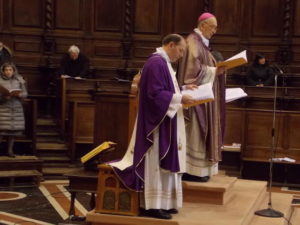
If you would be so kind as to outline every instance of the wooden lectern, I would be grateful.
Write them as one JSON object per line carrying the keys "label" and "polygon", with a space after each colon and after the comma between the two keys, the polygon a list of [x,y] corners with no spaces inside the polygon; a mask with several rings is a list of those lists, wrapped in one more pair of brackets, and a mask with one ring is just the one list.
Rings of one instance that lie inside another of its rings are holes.
{"label": "wooden lectern", "polygon": [[124,215],[137,216],[139,212],[138,192],[132,191],[128,189],[120,182],[118,178],[114,173],[111,167],[103,164],[98,166],[99,170],[98,180],[97,195],[96,206],[95,213],[104,213]]}
{"label": "wooden lectern", "polygon": [[[94,144],[97,145],[105,141],[111,141],[117,144],[114,151],[106,152],[101,153],[101,161],[106,162],[122,158],[126,151],[132,134],[137,113],[138,97],[138,84],[140,77],[139,73],[135,78],[133,82],[123,82],[113,81],[102,84],[94,94],[95,106],[95,123]],[[98,176],[97,197],[95,213],[105,213],[136,216],[139,212],[139,208],[138,193],[127,189],[120,181],[113,171],[111,167],[103,164],[98,166],[99,172]]]}
{"label": "wooden lectern", "polygon": [[102,157],[102,162],[105,162],[113,160],[121,159],[125,153],[127,149],[134,125],[137,111],[137,82],[135,78],[133,83],[129,82],[112,81],[102,82],[94,94],[95,106],[94,140],[94,145],[97,146],[103,142],[110,141],[117,143],[115,151],[104,153]]}

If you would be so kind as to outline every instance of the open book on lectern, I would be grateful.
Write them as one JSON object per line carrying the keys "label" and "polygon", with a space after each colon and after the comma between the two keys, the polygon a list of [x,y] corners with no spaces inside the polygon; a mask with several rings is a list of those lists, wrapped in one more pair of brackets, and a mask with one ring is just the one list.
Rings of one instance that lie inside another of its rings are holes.
{"label": "open book on lectern", "polygon": [[240,66],[247,63],[247,57],[246,50],[245,50],[241,52],[224,61],[217,63],[217,67],[225,66],[227,70],[228,69],[229,69]]}

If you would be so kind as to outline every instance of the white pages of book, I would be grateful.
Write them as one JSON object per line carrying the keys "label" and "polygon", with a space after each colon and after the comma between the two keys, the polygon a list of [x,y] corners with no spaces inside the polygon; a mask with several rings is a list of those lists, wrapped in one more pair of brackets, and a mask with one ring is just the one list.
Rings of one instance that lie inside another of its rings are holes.
{"label": "white pages of book", "polygon": [[242,88],[226,88],[226,103],[236,100],[240,98],[246,97],[247,95]]}
{"label": "white pages of book", "polygon": [[241,58],[242,60],[243,58],[246,62],[247,60],[246,50],[243,51],[235,55],[230,58],[229,58],[226,60],[224,61],[229,61]]}
{"label": "white pages of book", "polygon": [[187,90],[187,89],[182,91],[182,95],[189,95],[194,98],[193,99],[198,101],[205,100],[213,100],[214,98],[214,96],[212,88],[212,83],[207,83],[202,85],[201,85],[196,89],[191,90]]}
{"label": "white pages of book", "polygon": [[276,162],[286,162],[295,163],[296,161],[297,160],[288,157],[284,157],[282,158],[273,158],[272,160]]}
{"label": "white pages of book", "polygon": [[217,63],[217,67],[224,66],[228,69],[234,68],[235,67],[240,66],[247,63],[247,57],[246,50],[243,51],[222,62]]}

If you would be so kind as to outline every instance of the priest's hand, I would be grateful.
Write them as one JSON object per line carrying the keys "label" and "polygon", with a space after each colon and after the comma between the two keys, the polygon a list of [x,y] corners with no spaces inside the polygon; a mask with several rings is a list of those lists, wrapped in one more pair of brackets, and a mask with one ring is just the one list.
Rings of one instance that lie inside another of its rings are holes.
{"label": "priest's hand", "polygon": [[193,84],[188,84],[190,85],[185,85],[185,88],[191,90],[197,89],[199,87],[197,85]]}
{"label": "priest's hand", "polygon": [[227,67],[225,66],[219,66],[221,67],[217,67],[216,71],[216,75],[221,75],[225,73],[227,69]]}
{"label": "priest's hand", "polygon": [[196,101],[194,100],[193,99],[190,95],[183,95],[182,98],[181,103],[184,104],[188,104],[186,105],[191,104],[192,104]]}

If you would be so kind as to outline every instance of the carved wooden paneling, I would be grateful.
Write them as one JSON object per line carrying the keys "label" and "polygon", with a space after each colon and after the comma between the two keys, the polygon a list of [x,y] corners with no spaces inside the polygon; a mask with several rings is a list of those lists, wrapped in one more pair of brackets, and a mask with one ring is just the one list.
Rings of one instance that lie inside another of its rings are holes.
{"label": "carved wooden paneling", "polygon": [[122,21],[123,15],[123,9],[124,5],[122,0],[109,0],[111,1],[103,0],[94,0],[95,18],[95,30],[98,31],[108,31],[121,32],[123,20]]}
{"label": "carved wooden paneling", "polygon": [[2,30],[3,26],[3,13],[4,15],[3,10],[3,0],[0,0],[0,30]]}
{"label": "carved wooden paneling", "polygon": [[[299,44],[298,46],[294,46],[293,49],[294,54],[293,57],[294,62],[297,62],[295,63],[300,64],[300,43]],[[300,40],[298,41],[300,42]]]}
{"label": "carved wooden paneling", "polygon": [[300,142],[299,143],[300,137],[299,127],[300,125],[300,115],[298,114],[291,114],[293,115],[289,115],[287,124],[288,132],[285,136],[285,139],[286,137],[288,141],[287,142],[289,143],[288,148],[292,150],[292,149],[296,149],[299,151],[298,154],[300,154]]}
{"label": "carved wooden paneling", "polygon": [[247,52],[251,54],[252,58],[249,58],[249,61],[253,61],[255,57],[255,53],[260,52],[262,52],[264,55],[269,61],[269,62],[276,61],[276,59],[278,48],[277,44],[275,44],[275,42],[272,44],[269,43],[271,42],[264,42],[260,40],[262,43],[258,43],[253,46],[249,47],[250,52]]}
{"label": "carved wooden paneling", "polygon": [[226,59],[233,56],[234,55],[239,52],[240,48],[239,50],[237,43],[226,43],[219,41],[221,42],[217,41],[219,42],[214,42],[212,46],[214,47],[212,49],[215,51],[219,51],[222,55],[224,59]]}
{"label": "carved wooden paneling", "polygon": [[224,144],[241,143],[243,142],[244,118],[243,116],[244,112],[241,110],[232,110],[228,109],[226,115],[226,126],[225,133]]}
{"label": "carved wooden paneling", "polygon": [[129,107],[129,97],[125,94],[112,93],[110,94],[105,92],[102,94],[97,92],[94,97],[96,103],[95,114],[95,131],[94,135],[95,145],[98,145],[105,141],[112,141],[117,143],[116,150],[104,155],[105,160],[109,161],[121,158],[127,149],[129,137],[128,133]]}
{"label": "carved wooden paneling", "polygon": [[107,42],[103,41],[103,42],[96,43],[94,49],[96,57],[97,56],[115,57],[119,57],[121,54],[121,47],[120,43],[111,42]]}
{"label": "carved wooden paneling", "polygon": [[295,1],[295,6],[294,13],[293,17],[294,15],[294,35],[300,37],[300,13],[299,15],[300,9],[300,1]]}
{"label": "carved wooden paneling", "polygon": [[19,72],[24,78],[26,82],[27,89],[30,94],[37,94],[41,93],[41,90],[46,90],[48,84],[44,81],[48,81],[47,80],[44,75],[40,73],[39,69],[35,67],[22,66],[17,63]]}
{"label": "carved wooden paneling", "polygon": [[150,54],[151,54],[156,51],[156,48],[160,46],[160,43],[154,44],[156,43],[147,43],[145,46],[145,43],[137,43],[135,46],[134,51],[133,53],[134,57],[141,58],[146,58],[150,56]]}
{"label": "carved wooden paneling", "polygon": [[41,27],[42,25],[42,15],[43,11],[42,6],[42,1],[38,0],[29,0],[25,1],[21,0],[14,0],[12,1],[13,15],[12,13],[13,19],[13,26],[37,27]]}
{"label": "carved wooden paneling", "polygon": [[159,33],[160,29],[162,11],[161,6],[162,6],[161,2],[162,0],[151,1],[137,0],[136,0],[135,9],[135,17],[134,32],[139,33]]}
{"label": "carved wooden paneling", "polygon": [[55,29],[65,29],[78,30],[82,28],[83,2],[82,0],[62,0],[64,1],[59,0],[55,0]]}
{"label": "carved wooden paneling", "polygon": [[37,53],[41,51],[41,45],[39,41],[28,41],[24,40],[26,41],[15,41],[14,46],[14,51],[21,52],[37,52]]}
{"label": "carved wooden paneling", "polygon": [[280,0],[273,0],[271,4],[269,0],[255,0],[253,4],[252,13],[252,23],[253,21],[252,34],[254,36],[263,36],[267,37],[271,36],[275,37],[279,36],[281,29],[280,30],[281,24],[281,10]]}
{"label": "carved wooden paneling", "polygon": [[247,113],[246,118],[247,129],[246,138],[247,142],[247,146],[254,146],[267,147],[271,146],[271,135],[272,121],[272,117],[270,117],[270,114],[258,112],[249,112],[251,113]]}
{"label": "carved wooden paneling", "polygon": [[213,3],[214,13],[216,16],[218,20],[218,29],[217,33],[221,35],[223,35],[238,36],[239,34],[241,23],[237,23],[237,21],[239,21],[241,17],[241,1],[239,0],[228,0],[224,1],[220,0],[214,0]]}
{"label": "carved wooden paneling", "polygon": [[[270,151],[272,147],[272,137],[273,115],[273,110],[265,110],[254,108],[247,104],[247,108],[234,108],[228,107],[226,111],[227,112],[225,140],[225,144],[230,144],[233,142],[237,142],[242,144],[242,150],[243,148],[242,156],[259,159],[268,159],[270,156]],[[275,157],[286,157],[284,156],[300,159],[300,145],[299,141],[300,135],[298,131],[300,122],[300,113],[293,111],[276,111],[275,136],[275,141],[276,153]]]}
{"label": "carved wooden paneling", "polygon": [[175,0],[174,3],[174,19],[173,24],[174,28],[174,32],[187,34],[191,32],[197,25],[197,20],[199,16],[203,11],[203,5],[202,1],[196,0],[189,0],[188,4],[187,1],[183,0]]}
{"label": "carved wooden paneling", "polygon": [[92,144],[94,135],[94,131],[95,109],[95,105],[91,103],[89,104],[83,102],[78,104],[77,112],[78,118],[76,122],[76,136],[75,138],[79,141],[86,141],[90,140]]}
{"label": "carved wooden paneling", "polygon": [[[206,10],[216,14],[219,25],[218,31],[211,40],[211,47],[221,52],[226,59],[244,48],[253,53],[259,51],[264,53],[271,62],[278,59],[278,51],[281,46],[289,48],[293,51],[293,63],[297,65],[300,61],[300,17],[298,12],[300,8],[300,1],[292,0],[208,0],[204,1],[196,0],[159,0],[151,1],[135,0],[0,0],[0,39],[13,50],[16,62],[20,65],[28,65],[38,67],[42,64],[50,63],[52,67],[57,66],[62,54],[66,52],[71,43],[79,46],[82,52],[90,58],[91,66],[95,68],[97,75],[104,73],[114,71],[119,68],[128,67],[141,68],[145,60],[160,44],[163,36],[172,32],[180,33],[185,35],[190,33],[196,26],[198,16]],[[46,91],[41,88],[41,92]]]}

